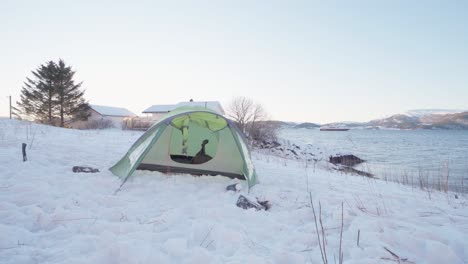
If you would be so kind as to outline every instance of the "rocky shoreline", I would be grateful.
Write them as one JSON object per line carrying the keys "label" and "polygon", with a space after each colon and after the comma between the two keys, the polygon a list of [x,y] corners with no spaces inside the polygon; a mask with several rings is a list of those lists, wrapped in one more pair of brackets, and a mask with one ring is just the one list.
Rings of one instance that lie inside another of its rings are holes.
{"label": "rocky shoreline", "polygon": [[323,152],[309,144],[304,146],[300,146],[294,143],[287,141],[272,140],[268,141],[254,142],[252,145],[254,150],[264,153],[288,159],[317,163],[322,161],[332,165],[330,168],[334,170],[342,172],[366,177],[375,178],[373,174],[355,168],[353,167],[366,161],[352,154],[338,154],[329,156],[327,161],[324,157]]}

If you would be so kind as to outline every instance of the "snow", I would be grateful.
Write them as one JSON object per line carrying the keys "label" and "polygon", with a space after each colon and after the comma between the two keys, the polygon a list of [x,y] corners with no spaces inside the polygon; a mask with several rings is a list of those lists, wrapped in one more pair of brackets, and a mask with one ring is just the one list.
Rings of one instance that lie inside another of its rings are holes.
{"label": "snow", "polygon": [[[165,175],[157,172],[138,171],[115,196],[114,192],[121,182],[106,169],[122,157],[141,132],[115,130],[83,131],[58,128],[0,119],[0,263],[322,263],[309,196],[310,191],[317,212],[320,200],[326,237],[328,259],[332,264],[339,251],[342,201],[344,207],[343,250],[345,263],[396,263],[381,258],[393,258],[384,246],[399,256],[415,263],[468,263],[468,199],[461,195],[457,200],[452,193],[427,192],[398,184],[338,173],[327,169],[327,163],[313,165],[254,152],[253,159],[260,182],[248,192],[245,181],[241,192],[227,192],[224,187],[239,181],[220,176]],[[234,205],[240,194],[269,200],[273,207],[268,211],[242,210]],[[75,165],[85,165],[99,168],[101,172],[95,174],[73,173],[71,169]],[[27,143],[28,162],[22,162],[21,142]],[[358,230],[360,235],[359,247],[357,241]]]}
{"label": "snow", "polygon": [[90,105],[91,108],[100,114],[104,116],[118,116],[123,117],[136,116],[135,114],[125,108],[114,107],[97,105],[92,104],[94,105]]}

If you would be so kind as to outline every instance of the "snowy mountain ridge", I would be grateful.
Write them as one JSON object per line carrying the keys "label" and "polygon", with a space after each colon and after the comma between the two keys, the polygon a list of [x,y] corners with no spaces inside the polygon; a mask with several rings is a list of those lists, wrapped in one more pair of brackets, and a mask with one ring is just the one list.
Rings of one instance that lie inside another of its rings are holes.
{"label": "snowy mountain ridge", "polygon": [[397,114],[386,118],[373,120],[367,123],[367,126],[388,128],[405,129],[468,129],[468,111],[464,112],[458,112],[458,110],[414,110],[412,111],[408,111],[407,114]]}
{"label": "snowy mountain ridge", "polygon": [[[468,129],[468,110],[444,109],[417,109],[404,112],[405,113],[396,114],[373,120],[366,122],[336,122],[325,124],[322,126],[357,128],[379,128],[402,129]],[[321,125],[309,126],[306,125],[310,123],[304,123],[294,126],[297,128],[316,128]]]}
{"label": "snowy mountain ridge", "polygon": [[468,110],[454,109],[412,109],[400,114],[405,115],[411,117],[417,117],[419,118],[430,115],[439,115],[454,114],[463,112]]}

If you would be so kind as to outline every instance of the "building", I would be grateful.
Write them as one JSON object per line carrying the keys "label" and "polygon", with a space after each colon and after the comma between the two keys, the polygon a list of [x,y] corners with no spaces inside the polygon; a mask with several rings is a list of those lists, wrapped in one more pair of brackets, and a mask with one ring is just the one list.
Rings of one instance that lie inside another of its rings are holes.
{"label": "building", "polygon": [[184,102],[180,102],[176,104],[172,105],[154,105],[148,108],[143,111],[144,114],[148,114],[150,119],[153,121],[157,121],[158,120],[165,114],[179,107],[186,106],[195,106],[204,107],[212,110],[221,115],[225,114],[224,110],[221,104],[217,101],[197,101],[189,100],[191,101]]}
{"label": "building", "polygon": [[110,128],[112,127],[121,128],[124,121],[131,118],[138,116],[125,108],[96,105],[90,105],[90,115],[87,121],[76,121],[69,124],[68,126],[72,128],[81,129],[89,129]]}
{"label": "building", "polygon": [[158,120],[164,115],[174,109],[175,109],[175,105],[152,105],[152,106],[146,109],[141,113],[146,114],[148,114],[149,119],[154,121]]}

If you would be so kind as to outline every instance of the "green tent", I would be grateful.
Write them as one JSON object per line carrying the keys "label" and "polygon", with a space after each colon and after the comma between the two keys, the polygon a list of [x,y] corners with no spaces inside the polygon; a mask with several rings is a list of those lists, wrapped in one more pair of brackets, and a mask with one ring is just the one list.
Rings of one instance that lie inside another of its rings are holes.
{"label": "green tent", "polygon": [[256,175],[247,144],[242,134],[233,122],[209,109],[201,107],[180,107],[167,114],[151,127],[133,144],[125,156],[110,169],[112,173],[120,177],[125,181],[132,175],[135,170],[144,170],[159,171],[165,173],[187,173],[195,175],[219,175],[246,180],[250,188],[257,182]]}

